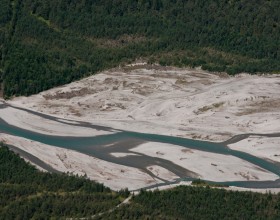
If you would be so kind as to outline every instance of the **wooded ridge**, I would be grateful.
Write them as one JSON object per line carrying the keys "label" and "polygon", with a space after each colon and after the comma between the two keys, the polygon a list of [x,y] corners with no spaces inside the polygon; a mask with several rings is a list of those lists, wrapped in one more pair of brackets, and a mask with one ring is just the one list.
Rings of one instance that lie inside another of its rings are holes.
{"label": "wooded ridge", "polygon": [[99,71],[134,61],[139,58],[144,59],[151,63],[158,62],[162,65],[189,66],[193,67],[200,66],[204,69],[212,71],[225,71],[232,75],[244,71],[249,73],[264,72],[280,72],[280,31],[279,14],[280,2],[276,0],[269,1],[265,0],[256,1],[244,0],[216,0],[212,1],[200,0],[140,0],[136,1],[128,0],[98,0],[94,1],[86,0],[81,1],[67,0],[0,0],[0,75],[0,79],[4,84],[4,94],[6,98],[15,95],[28,95],[79,79]]}

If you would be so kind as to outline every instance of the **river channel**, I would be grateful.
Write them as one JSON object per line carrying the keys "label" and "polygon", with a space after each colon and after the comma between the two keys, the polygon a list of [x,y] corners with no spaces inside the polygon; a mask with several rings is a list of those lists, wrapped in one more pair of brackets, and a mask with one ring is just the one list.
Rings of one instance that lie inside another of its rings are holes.
{"label": "river channel", "polygon": [[[175,164],[170,161],[145,155],[139,153],[125,157],[115,157],[110,154],[112,153],[118,152],[123,153],[131,153],[130,149],[134,148],[140,144],[148,142],[155,142],[166,143],[179,146],[215,153],[234,156],[249,162],[280,176],[280,165],[254,156],[240,151],[233,150],[227,147],[228,144],[237,142],[251,135],[258,135],[270,137],[280,137],[280,133],[270,134],[246,134],[238,135],[225,142],[219,143],[195,140],[177,137],[162,135],[123,131],[124,130],[116,130],[112,128],[94,125],[84,122],[75,121],[75,124],[65,121],[60,121],[58,118],[29,110],[18,108],[19,109],[44,118],[73,126],[89,127],[94,129],[110,131],[114,131],[114,133],[107,135],[88,137],[76,137],[47,135],[23,129],[9,124],[2,120],[0,114],[0,133],[5,133],[16,136],[43,143],[48,145],[60,147],[77,151],[107,161],[123,165],[137,168],[147,173],[152,176],[155,176],[146,167],[153,165],[159,165],[174,173],[180,177],[176,182],[183,180],[190,180],[198,178],[197,174],[193,172]],[[251,181],[229,182],[222,182],[226,185],[254,188],[280,188],[280,181],[279,179],[275,181]],[[0,108],[12,107],[17,108],[6,104],[0,104]],[[164,185],[174,183],[161,179],[164,181]],[[36,161],[33,157],[33,160],[36,164]],[[32,160],[32,157],[28,159]],[[37,162],[40,162],[39,158]]]}

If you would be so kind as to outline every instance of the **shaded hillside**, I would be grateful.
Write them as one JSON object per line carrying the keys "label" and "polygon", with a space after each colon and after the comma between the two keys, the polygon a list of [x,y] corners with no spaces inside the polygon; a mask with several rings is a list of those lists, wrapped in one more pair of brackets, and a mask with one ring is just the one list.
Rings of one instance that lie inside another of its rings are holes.
{"label": "shaded hillside", "polygon": [[12,95],[29,95],[59,85],[64,84],[104,69],[120,65],[134,60],[141,57],[153,62],[158,62],[162,65],[191,66],[201,66],[205,69],[213,71],[227,71],[230,75],[244,71],[253,73],[258,72],[280,72],[280,28],[278,11],[280,4],[278,0],[252,2],[248,0],[219,1],[193,0],[188,1],[174,0],[145,0],[133,1],[129,0],[105,1],[98,0],[94,1],[54,0],[47,1],[43,0],[1,0],[0,39],[2,63],[1,67],[5,85],[5,95],[8,97]]}

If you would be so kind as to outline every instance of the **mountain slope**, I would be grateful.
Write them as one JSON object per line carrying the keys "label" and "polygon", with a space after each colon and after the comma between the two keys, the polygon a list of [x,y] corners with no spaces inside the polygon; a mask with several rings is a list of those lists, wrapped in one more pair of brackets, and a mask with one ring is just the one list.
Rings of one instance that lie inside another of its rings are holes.
{"label": "mountain slope", "polygon": [[205,69],[213,71],[225,71],[232,74],[244,71],[253,73],[258,72],[279,72],[280,68],[280,35],[279,14],[280,2],[276,0],[269,1],[263,0],[256,2],[247,0],[221,1],[191,0],[186,2],[179,0],[168,1],[164,0],[145,0],[133,1],[129,0],[115,1],[109,0],[103,1],[99,0],[95,1],[84,0],[79,2],[72,0],[45,1],[41,0],[17,0],[13,1],[1,0],[1,5],[9,5],[0,10],[6,10],[1,19],[1,36],[5,31],[9,37],[2,45],[4,80],[6,98],[12,95],[29,95],[59,85],[64,84],[107,68],[132,61],[141,57],[152,62],[158,62],[162,65],[191,66],[201,66]]}

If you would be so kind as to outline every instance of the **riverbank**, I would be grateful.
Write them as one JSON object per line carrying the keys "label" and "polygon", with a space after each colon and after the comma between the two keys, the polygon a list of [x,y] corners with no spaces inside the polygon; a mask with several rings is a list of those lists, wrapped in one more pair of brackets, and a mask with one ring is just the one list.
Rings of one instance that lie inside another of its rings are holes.
{"label": "riverbank", "polygon": [[279,178],[279,176],[271,173],[253,164],[249,163],[234,156],[214,153],[197,150],[192,149],[175,145],[168,144],[162,143],[148,142],[140,145],[130,150],[131,152],[140,153],[151,156],[157,158],[162,158],[171,161],[176,164],[180,166],[190,170],[195,173],[197,173],[199,178],[205,180],[218,182],[235,181],[254,181],[275,180]]}
{"label": "riverbank", "polygon": [[224,141],[235,135],[245,133],[272,133],[280,130],[280,125],[279,121],[280,115],[279,109],[280,105],[280,75],[255,75],[241,74],[231,78],[225,74],[214,74],[198,69],[181,69],[172,67],[145,69],[145,64],[106,71],[70,84],[49,90],[33,96],[15,98],[8,103],[68,119],[81,120],[122,130],[137,131],[141,130],[150,133],[213,141]]}
{"label": "riverbank", "polygon": [[[270,188],[264,189],[250,188],[246,188],[233,186],[230,186],[226,187],[212,187],[210,188],[221,189],[231,191],[248,192],[249,192],[264,193],[262,194],[269,193],[276,194],[280,193],[280,188]],[[149,191],[162,190],[167,190],[172,189],[179,186],[187,186],[198,187],[191,184],[193,183],[190,181],[183,181],[181,182],[170,185],[166,185],[149,189],[148,189]],[[139,191],[137,191],[133,193],[136,195],[139,194]]]}
{"label": "riverbank", "polygon": [[105,135],[114,133],[113,131],[109,131],[98,129],[90,128],[83,126],[73,126],[78,124],[76,122],[69,120],[58,119],[57,121],[53,120],[49,120],[43,117],[41,117],[19,108],[13,108],[2,103],[2,107],[0,109],[0,113],[1,119],[5,121],[9,124],[20,128],[48,135],[64,136],[81,137],[88,137],[92,136]]}
{"label": "riverbank", "polygon": [[263,137],[255,135],[252,135],[247,138],[238,142],[228,145],[231,149],[237,150],[248,153],[252,155],[272,161],[280,164],[280,137]]}
{"label": "riverbank", "polygon": [[[150,185],[154,185],[162,182],[161,180],[153,178],[144,172],[136,168],[121,165],[101,160],[97,158],[71,150],[61,148],[47,145],[37,142],[18,137],[0,133],[0,141],[13,146],[38,158],[43,162],[58,171],[67,173],[67,172],[83,176],[86,175],[90,179],[104,184],[114,190],[118,190],[126,188],[133,190],[142,188]],[[39,168],[40,166],[34,158],[26,158],[25,155],[21,155],[27,160]]]}

